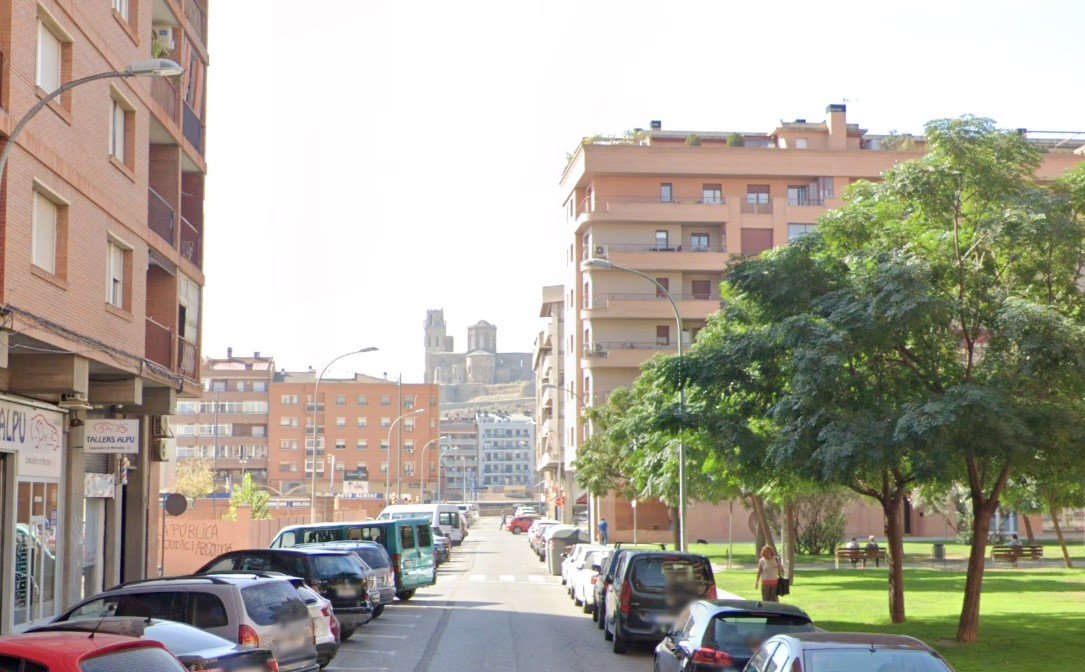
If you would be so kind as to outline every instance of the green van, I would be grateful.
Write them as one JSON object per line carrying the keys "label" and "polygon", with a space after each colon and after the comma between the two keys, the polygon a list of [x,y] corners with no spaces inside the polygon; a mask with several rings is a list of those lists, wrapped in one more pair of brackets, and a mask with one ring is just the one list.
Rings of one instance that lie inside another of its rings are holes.
{"label": "green van", "polygon": [[401,601],[410,599],[418,588],[436,584],[436,569],[430,520],[419,518],[387,521],[339,522],[288,526],[282,529],[270,544],[270,548],[288,548],[302,544],[316,544],[337,541],[373,541],[381,544],[390,555],[396,583],[396,595]]}

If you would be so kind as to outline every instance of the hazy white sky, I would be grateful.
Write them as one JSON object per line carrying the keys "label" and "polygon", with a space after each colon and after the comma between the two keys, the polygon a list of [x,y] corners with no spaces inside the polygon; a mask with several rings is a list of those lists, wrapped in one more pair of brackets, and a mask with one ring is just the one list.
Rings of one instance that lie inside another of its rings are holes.
{"label": "hazy white sky", "polygon": [[363,372],[420,382],[423,364],[421,325],[427,308],[443,307],[458,350],[466,344],[466,326],[483,318],[499,326],[499,350],[529,351],[538,330],[541,286],[564,281],[563,250],[570,240],[556,186],[566,157],[582,136],[646,126],[654,118],[670,129],[768,131],[781,119],[822,120],[827,103],[847,101],[849,120],[875,132],[918,132],[927,119],[971,113],[993,117],[1002,127],[1085,131],[1081,66],[1085,59],[1085,5],[1079,2],[960,1],[858,2],[527,1],[215,0],[210,8],[207,232],[204,353],[211,356],[260,350],[289,369],[322,368],[331,358],[359,346],[378,346],[381,351],[344,360],[331,373]]}

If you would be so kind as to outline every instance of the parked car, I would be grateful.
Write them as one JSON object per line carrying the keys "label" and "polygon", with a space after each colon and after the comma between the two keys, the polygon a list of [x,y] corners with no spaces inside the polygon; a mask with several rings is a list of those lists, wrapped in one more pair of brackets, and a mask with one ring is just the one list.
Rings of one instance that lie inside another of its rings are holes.
{"label": "parked car", "polygon": [[774,636],[763,643],[745,668],[746,672],[768,672],[778,670],[846,670],[853,672],[953,672],[953,668],[937,652],[921,641],[907,636],[884,634],[811,632]]}
{"label": "parked car", "polygon": [[512,517],[506,524],[506,529],[516,535],[528,532],[528,531],[538,518],[536,514],[529,514]]}
{"label": "parked car", "polygon": [[624,549],[617,545],[608,557],[606,562],[601,564],[600,577],[593,588],[593,601],[595,605],[592,615],[599,629],[604,629],[604,620],[603,616],[606,612],[606,603],[607,589],[612,582],[618,565],[623,555],[633,551]]}
{"label": "parked car", "polygon": [[588,552],[579,565],[571,574],[571,594],[575,604],[582,607],[584,613],[593,613],[595,608],[595,587],[601,578],[601,569],[608,559],[611,552],[608,548],[604,550],[595,550]]}
{"label": "parked car", "polygon": [[764,642],[775,635],[813,632],[817,630],[806,613],[793,605],[740,600],[698,600],[690,605],[678,618],[673,628],[655,649],[655,672],[719,672],[720,668],[742,670]]}
{"label": "parked car", "polygon": [[424,518],[430,521],[430,525],[441,529],[443,534],[449,538],[454,546],[459,546],[468,534],[466,524],[456,505],[448,504],[415,504],[413,505],[390,505],[385,507],[377,517],[378,521]]}
{"label": "parked car", "polygon": [[132,672],[136,670],[153,670],[157,672],[187,672],[186,667],[159,642],[105,633],[90,638],[84,632],[39,632],[0,637],[0,657],[9,665],[8,669],[30,672]]}
{"label": "parked car", "polygon": [[307,543],[323,543],[335,541],[372,541],[381,544],[390,556],[395,582],[395,596],[402,601],[410,599],[418,588],[433,585],[436,581],[436,569],[433,553],[431,526],[428,518],[418,519],[403,518],[394,520],[330,523],[288,526],[282,529],[270,545],[271,548],[288,548]]}
{"label": "parked car", "polygon": [[308,609],[312,626],[313,634],[318,656],[318,664],[323,670],[337,654],[340,647],[341,633],[341,626],[334,613],[331,601],[322,596],[305,583],[303,579],[290,576],[289,581],[296,589]]}
{"label": "parked car", "polygon": [[[373,604],[370,599],[369,586],[360,566],[351,559],[352,554],[345,551],[316,548],[295,548],[291,549],[249,549],[229,552],[218,556],[199,569],[196,574],[212,574],[224,572],[278,572],[302,579],[322,596],[331,601],[341,629],[340,639],[349,640],[357,628],[371,620],[373,613]],[[373,596],[379,603],[379,594]]]}
{"label": "parked car", "polygon": [[527,505],[521,505],[516,508],[514,512],[514,517],[526,515],[538,515],[538,512],[535,506]]}
{"label": "parked car", "polygon": [[458,504],[457,507],[465,518],[468,526],[473,525],[479,518],[478,508],[477,504]]}
{"label": "parked car", "polygon": [[98,620],[104,617],[121,616],[163,619],[185,623],[243,646],[270,648],[282,672],[315,672],[319,669],[309,612],[294,586],[285,580],[252,573],[234,573],[152,579],[124,584],[81,601],[52,622]]}
{"label": "parked car", "polygon": [[344,541],[340,542],[330,542],[314,546],[336,550],[340,550],[352,552],[360,558],[364,566],[363,573],[375,583],[379,596],[379,606],[375,603],[373,617],[378,618],[383,612],[385,606],[393,602],[395,598],[395,579],[391,558],[386,550],[381,544],[371,541]]}
{"label": "parked car", "polygon": [[37,627],[28,632],[72,632],[86,634],[93,632],[96,638],[102,632],[161,643],[190,671],[219,670],[226,672],[251,672],[260,671],[273,672],[277,663],[269,649],[244,647],[221,637],[183,623],[153,618],[133,617],[108,617],[99,619],[69,621]]}
{"label": "parked car", "polygon": [[559,521],[547,519],[539,519],[530,527],[527,534],[527,538],[529,545],[540,561],[543,561],[545,557],[545,550],[542,537],[548,527],[561,524]]}
{"label": "parked car", "polygon": [[588,543],[579,543],[566,547],[561,565],[561,584],[567,586],[567,591],[572,597],[571,586],[571,576],[574,571],[580,569],[585,558],[590,552],[602,549],[602,546]]}
{"label": "parked car", "polygon": [[440,534],[438,528],[430,528],[433,534],[434,554],[435,561],[438,566],[450,560],[451,558],[451,549],[452,545],[450,540],[446,537]]}
{"label": "parked car", "polygon": [[614,653],[624,653],[632,642],[641,641],[656,644],[670,631],[678,614],[696,599],[715,600],[716,590],[711,564],[706,557],[687,553],[636,550],[622,555],[611,583],[607,588],[606,609],[603,613],[605,639],[613,642]]}

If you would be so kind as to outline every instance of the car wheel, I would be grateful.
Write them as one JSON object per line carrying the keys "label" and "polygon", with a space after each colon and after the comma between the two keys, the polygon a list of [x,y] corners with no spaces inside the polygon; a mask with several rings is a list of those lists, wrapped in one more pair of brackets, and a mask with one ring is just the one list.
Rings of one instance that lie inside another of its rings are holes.
{"label": "car wheel", "polygon": [[345,629],[345,628],[341,630],[340,637],[341,641],[346,641],[350,639],[354,634],[356,630],[355,628]]}
{"label": "car wheel", "polygon": [[599,614],[598,613],[598,609],[595,608],[595,605],[592,605],[590,612],[591,612],[592,620],[596,622],[598,622],[598,618]]}
{"label": "car wheel", "polygon": [[413,597],[415,593],[414,588],[409,590],[403,591],[396,593],[397,598],[402,601],[408,601]]}
{"label": "car wheel", "polygon": [[594,609],[593,605],[589,605],[585,600],[582,604],[583,613],[594,613]]}
{"label": "car wheel", "polygon": [[575,606],[580,607],[584,606],[584,602],[580,599],[574,594],[573,597],[573,601]]}
{"label": "car wheel", "polygon": [[522,533],[522,532],[519,527],[515,527],[511,530],[514,535],[518,535]]}
{"label": "car wheel", "polygon": [[379,618],[384,611],[385,605],[382,604],[376,607],[373,612],[373,618]]}
{"label": "car wheel", "polygon": [[628,641],[622,636],[617,623],[614,623],[614,632],[612,638],[612,649],[615,654],[624,654],[628,649]]}
{"label": "car wheel", "polygon": [[603,623],[604,639],[607,641],[612,641],[614,637],[609,628],[608,628],[604,619]]}

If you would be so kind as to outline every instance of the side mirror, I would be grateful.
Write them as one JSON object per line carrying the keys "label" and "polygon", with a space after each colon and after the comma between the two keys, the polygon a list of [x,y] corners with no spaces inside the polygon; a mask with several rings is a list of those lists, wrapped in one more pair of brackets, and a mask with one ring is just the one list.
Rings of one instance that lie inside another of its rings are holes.
{"label": "side mirror", "polygon": [[602,571],[602,567],[598,564],[593,564],[591,568],[594,572],[599,573],[603,572]]}

